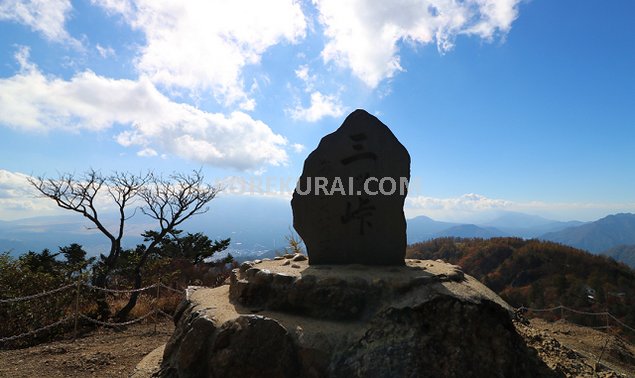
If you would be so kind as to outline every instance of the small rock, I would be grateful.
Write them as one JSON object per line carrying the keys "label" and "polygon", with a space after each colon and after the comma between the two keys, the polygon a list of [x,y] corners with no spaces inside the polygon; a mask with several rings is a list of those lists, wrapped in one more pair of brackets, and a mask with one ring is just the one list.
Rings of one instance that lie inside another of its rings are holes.
{"label": "small rock", "polygon": [[285,258],[282,256],[276,256],[275,255],[274,260],[281,260]]}
{"label": "small rock", "polygon": [[294,268],[301,268],[301,266],[299,264],[295,263],[291,264],[291,267]]}
{"label": "small rock", "polygon": [[244,272],[253,266],[254,265],[250,262],[249,261],[242,263],[240,267],[240,272]]}
{"label": "small rock", "polygon": [[292,261],[306,261],[308,259],[305,255],[301,254],[296,254],[292,259]]}
{"label": "small rock", "polygon": [[246,277],[249,279],[253,278],[260,270],[261,269],[255,268],[248,268],[246,272]]}
{"label": "small rock", "polygon": [[281,265],[285,266],[290,264],[290,260],[285,260],[285,262]]}

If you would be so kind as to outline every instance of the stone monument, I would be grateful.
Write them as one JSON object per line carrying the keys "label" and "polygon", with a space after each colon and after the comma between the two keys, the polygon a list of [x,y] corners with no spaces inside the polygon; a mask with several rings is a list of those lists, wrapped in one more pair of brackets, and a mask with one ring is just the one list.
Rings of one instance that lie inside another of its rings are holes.
{"label": "stone monument", "polygon": [[336,131],[324,137],[316,148],[307,158],[292,200],[294,227],[305,243],[310,265],[335,264],[403,265],[406,245],[406,224],[403,207],[410,177],[410,157],[406,149],[380,120],[363,110],[359,109],[351,113]]}
{"label": "stone monument", "polygon": [[[293,254],[248,262],[233,270],[227,284],[214,288],[190,287],[174,316],[176,329],[164,349],[162,361],[155,375],[162,377],[482,377],[559,377],[530,351],[516,332],[511,318],[512,308],[493,292],[456,266],[437,261],[404,259],[406,238],[403,210],[405,191],[393,190],[391,180],[397,185],[409,178],[409,155],[386,126],[363,110],[355,110],[337,131],[323,138],[317,149],[309,156],[292,202],[295,228],[305,241],[309,256]],[[320,192],[309,193],[308,179],[318,180]]]}

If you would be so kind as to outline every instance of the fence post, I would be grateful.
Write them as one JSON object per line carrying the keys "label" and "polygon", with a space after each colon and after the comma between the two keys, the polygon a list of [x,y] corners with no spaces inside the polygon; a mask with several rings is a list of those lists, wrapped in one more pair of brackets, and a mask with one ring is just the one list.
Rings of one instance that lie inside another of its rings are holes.
{"label": "fence post", "polygon": [[73,341],[75,341],[77,336],[78,329],[79,307],[80,288],[81,284],[81,271],[80,269],[80,274],[78,277],[76,287],[75,309],[74,312],[74,324]]}

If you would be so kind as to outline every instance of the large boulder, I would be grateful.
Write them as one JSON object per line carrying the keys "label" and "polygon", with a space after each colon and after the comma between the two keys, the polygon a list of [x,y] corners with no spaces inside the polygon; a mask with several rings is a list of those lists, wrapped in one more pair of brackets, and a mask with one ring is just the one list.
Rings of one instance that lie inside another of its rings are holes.
{"label": "large boulder", "polygon": [[310,263],[314,265],[325,264],[404,265],[406,244],[406,223],[403,210],[410,173],[410,157],[406,149],[380,120],[363,110],[359,109],[349,115],[336,131],[322,138],[318,146],[306,159],[301,177],[292,199],[294,227],[305,243]]}
{"label": "large boulder", "polygon": [[230,284],[215,288],[190,288],[175,317],[176,330],[166,346],[159,376],[167,377],[493,377],[524,377],[549,376],[553,374],[525,344],[515,330],[510,317],[511,309],[501,298],[455,266],[436,261],[406,260],[406,266],[380,267],[356,265],[308,266],[307,261],[285,259],[246,264],[233,272]]}

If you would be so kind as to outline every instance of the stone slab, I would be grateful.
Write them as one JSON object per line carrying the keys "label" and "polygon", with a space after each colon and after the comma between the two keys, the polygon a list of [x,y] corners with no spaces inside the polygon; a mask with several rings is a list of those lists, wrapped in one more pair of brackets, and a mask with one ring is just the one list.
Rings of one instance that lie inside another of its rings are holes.
{"label": "stone slab", "polygon": [[[403,209],[410,173],[410,157],[406,149],[380,120],[363,110],[359,109],[349,115],[336,131],[322,138],[317,148],[307,157],[298,186],[294,192],[292,202],[294,227],[304,242],[311,265],[336,264],[403,265],[406,246],[406,224]],[[318,180],[325,184],[325,188],[318,189]]]}

